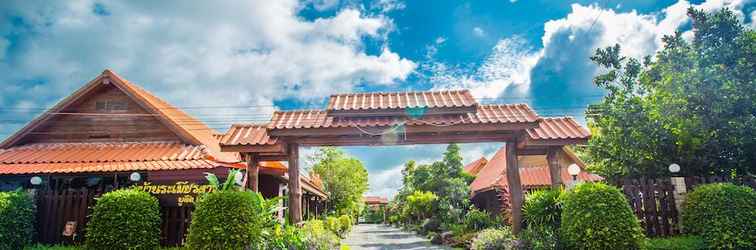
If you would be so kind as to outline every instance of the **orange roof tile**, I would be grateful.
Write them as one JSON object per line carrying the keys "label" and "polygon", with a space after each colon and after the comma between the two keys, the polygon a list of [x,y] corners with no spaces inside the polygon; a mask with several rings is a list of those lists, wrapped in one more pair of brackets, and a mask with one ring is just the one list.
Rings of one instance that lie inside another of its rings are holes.
{"label": "orange roof tile", "polygon": [[538,127],[527,129],[526,131],[530,139],[535,140],[566,139],[589,139],[591,135],[590,132],[577,123],[572,117],[554,117],[552,118],[545,118],[540,122]]}
{"label": "orange roof tile", "polygon": [[482,157],[464,166],[464,171],[472,175],[477,175],[480,171],[488,162],[488,160],[484,157]]}
{"label": "orange roof tile", "polygon": [[274,137],[272,139],[267,132],[267,125],[247,124],[233,124],[227,133],[222,136],[220,140],[220,145],[273,145],[277,143],[278,139]]}
{"label": "orange roof tile", "polygon": [[143,143],[41,143],[25,145],[4,150],[0,150],[0,163],[7,164],[63,163],[121,162],[156,161],[174,161],[206,159],[207,155],[204,145],[199,146],[170,142],[147,142]]}
{"label": "orange roof tile", "polygon": [[383,197],[375,196],[366,196],[362,198],[366,204],[386,204],[388,203],[388,199]]}
{"label": "orange roof tile", "polygon": [[0,174],[14,175],[17,174],[41,174],[64,173],[109,172],[143,171],[166,170],[203,169],[210,169],[225,165],[209,160],[196,160],[168,161],[158,160],[156,161],[112,162],[96,162],[74,163],[42,163],[30,164],[26,163],[12,164],[0,164]]}
{"label": "orange roof tile", "polygon": [[351,127],[366,127],[389,126],[397,125],[401,124],[410,126],[427,125],[449,125],[482,124],[527,123],[537,122],[541,119],[527,104],[506,104],[504,105],[484,105],[478,106],[475,113],[459,114],[430,115],[415,119],[404,116],[376,117],[339,117],[329,116],[326,111],[318,110],[279,111],[275,112],[268,127],[272,129],[328,128]]}
{"label": "orange roof tile", "polygon": [[446,91],[405,92],[384,93],[354,93],[331,95],[327,108],[328,111],[369,110],[392,109],[419,108],[442,108],[465,107],[475,107],[477,102],[468,90],[450,90]]}
{"label": "orange roof tile", "polygon": [[[508,181],[506,175],[507,166],[506,155],[506,147],[501,147],[491,159],[478,173],[475,179],[470,185],[471,191],[475,192],[495,187],[500,187],[504,188],[508,186]],[[547,165],[541,165],[543,166],[519,167],[521,185],[524,187],[530,187],[547,186],[551,184],[551,177],[549,169]],[[581,171],[577,178],[582,181],[597,181],[604,179],[599,176],[585,171]],[[566,168],[560,168],[563,183],[571,182],[572,178],[568,173]]]}

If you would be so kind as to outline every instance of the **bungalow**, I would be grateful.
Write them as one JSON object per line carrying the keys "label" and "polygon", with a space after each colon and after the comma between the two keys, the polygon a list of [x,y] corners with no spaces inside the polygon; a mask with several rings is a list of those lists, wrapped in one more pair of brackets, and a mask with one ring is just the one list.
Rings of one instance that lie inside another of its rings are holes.
{"label": "bungalow", "polygon": [[[180,245],[188,225],[192,204],[198,194],[209,190],[204,175],[209,172],[224,177],[230,169],[246,169],[247,165],[238,152],[221,152],[220,142],[227,135],[216,132],[199,120],[106,69],[103,73],[35,119],[0,144],[0,191],[20,188],[36,190],[39,210],[38,219],[39,241],[43,243],[58,243],[67,239],[61,235],[65,227],[75,226],[74,234],[80,235],[86,223],[86,216],[95,196],[114,189],[133,186],[152,193],[160,199],[163,216],[163,245]],[[284,196],[288,182],[287,166],[277,161],[264,161],[259,163],[259,191],[266,197]],[[322,211],[322,202],[327,198],[317,177],[300,176],[304,195],[305,215]]]}
{"label": "bungalow", "polygon": [[[574,179],[568,172],[568,166],[574,164],[581,169],[576,179],[580,181],[587,182],[603,180],[602,177],[585,171],[585,163],[578,158],[573,151],[565,146],[553,148],[547,155],[540,154],[522,155],[517,156],[517,160],[522,190],[526,193],[531,190],[546,188],[564,183],[571,183]],[[482,157],[464,166],[464,171],[476,177],[470,185],[472,203],[480,209],[493,213],[500,213],[508,210],[511,206],[509,199],[509,186],[507,176],[507,156],[506,147],[501,147],[490,160]],[[564,117],[560,118],[547,118],[536,128],[528,131],[537,131],[546,128],[552,131],[562,131],[564,137],[581,138],[587,138],[589,134],[577,125],[572,118]],[[555,140],[556,138],[537,137],[538,133],[531,133],[528,140]],[[552,178],[552,171],[549,166],[550,162],[556,166],[557,178]]]}

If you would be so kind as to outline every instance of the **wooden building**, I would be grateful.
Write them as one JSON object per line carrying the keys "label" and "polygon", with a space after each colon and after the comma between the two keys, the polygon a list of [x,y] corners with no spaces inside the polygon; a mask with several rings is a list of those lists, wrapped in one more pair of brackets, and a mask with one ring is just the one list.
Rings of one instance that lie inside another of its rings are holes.
{"label": "wooden building", "polygon": [[[506,147],[501,147],[490,160],[483,157],[464,166],[465,171],[476,177],[470,185],[472,203],[479,209],[487,211],[492,214],[497,214],[507,211],[512,207],[509,198],[509,185],[506,176],[507,167],[506,154]],[[585,164],[568,147],[562,147],[555,152],[554,156],[557,167],[557,180],[553,179],[549,164],[548,157],[543,155],[528,155],[518,156],[518,166],[522,190],[526,193],[532,190],[548,188],[565,184],[573,181],[567,170],[568,166],[575,164],[582,170],[576,177],[577,181],[584,182],[589,182],[603,180],[602,177],[585,171]]]}
{"label": "wooden building", "polygon": [[[185,190],[208,190],[197,187],[206,186],[205,173],[209,172],[224,177],[230,169],[247,169],[247,164],[237,152],[221,152],[220,141],[225,137],[198,120],[109,70],[103,73],[38,117],[0,144],[0,190],[12,190],[18,188],[36,189],[38,202],[39,241],[45,243],[57,243],[65,240],[61,235],[64,225],[69,222],[77,223],[76,232],[81,235],[94,197],[113,189],[134,186],[154,194],[160,199],[163,215],[163,245],[180,245],[188,224],[193,202],[199,192]],[[259,166],[259,191],[266,197],[285,196],[289,179],[287,165],[277,161],[260,161]],[[305,215],[322,211],[326,196],[318,180],[302,176],[297,180],[304,192]]]}

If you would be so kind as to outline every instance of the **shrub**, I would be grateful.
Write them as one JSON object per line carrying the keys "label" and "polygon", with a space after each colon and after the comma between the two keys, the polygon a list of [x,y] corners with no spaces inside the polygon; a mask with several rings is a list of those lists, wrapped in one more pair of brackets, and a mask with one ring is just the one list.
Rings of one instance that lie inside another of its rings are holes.
{"label": "shrub", "polygon": [[425,219],[420,226],[418,233],[425,235],[426,234],[430,232],[440,232],[441,226],[441,221],[434,217],[430,217],[432,218]]}
{"label": "shrub", "polygon": [[550,189],[543,190],[539,190],[531,192],[527,195],[526,199],[523,205],[523,216],[525,224],[529,227],[534,227],[554,230],[559,228],[559,224],[561,219],[561,205],[559,199],[562,191]]}
{"label": "shrub", "polygon": [[471,246],[471,250],[508,250],[515,249],[515,239],[511,231],[507,226],[502,228],[492,228],[486,229],[478,233],[473,242]]}
{"label": "shrub", "polygon": [[347,215],[342,215],[338,218],[340,223],[341,228],[340,229],[343,233],[344,235],[348,234],[351,230],[353,225],[353,222],[352,217],[351,217]]}
{"label": "shrub", "polygon": [[628,204],[628,202],[624,196],[617,188],[601,183],[584,183],[563,194],[561,199],[563,204],[561,217],[560,238],[568,248],[595,249],[637,249],[642,247],[645,237],[638,221]]}
{"label": "shrub", "polygon": [[700,237],[694,236],[675,236],[677,237],[663,238],[655,238],[649,240],[646,249],[651,250],[700,250],[707,249],[704,241]]}
{"label": "shrub", "polygon": [[529,227],[521,231],[519,239],[524,246],[524,249],[543,250],[560,249],[558,245],[558,230],[555,230],[542,227]]}
{"label": "shrub", "polygon": [[703,185],[698,187],[688,194],[682,213],[683,230],[690,233],[700,235],[709,247],[714,248],[739,249],[756,249],[756,193],[751,188],[721,183]]}
{"label": "shrub", "polygon": [[325,250],[338,249],[340,244],[340,240],[338,236],[330,230],[325,227],[323,221],[319,220],[310,220],[305,223],[301,229],[303,238],[304,246],[307,246],[307,249],[312,250]]}
{"label": "shrub", "polygon": [[30,195],[20,190],[8,192],[0,192],[0,249],[20,249],[25,245],[30,244],[32,240],[34,232],[35,208],[34,202]]}
{"label": "shrub", "polygon": [[87,225],[85,246],[90,249],[154,249],[158,247],[159,243],[161,218],[158,200],[147,192],[130,189],[123,189],[106,193],[97,199],[91,218]]}
{"label": "shrub", "polygon": [[277,204],[279,199],[266,200],[260,193],[241,191],[217,191],[203,195],[196,203],[196,208],[192,215],[192,221],[187,239],[187,245],[192,249],[242,249],[253,244],[260,245],[266,244],[271,238],[263,236],[269,235],[274,230],[277,222],[272,215],[278,210]]}
{"label": "shrub", "polygon": [[276,224],[274,228],[272,237],[268,242],[266,249],[280,250],[295,249],[305,249],[306,246],[304,241],[304,237],[302,231],[295,227],[290,225],[282,226],[280,224]]}
{"label": "shrub", "polygon": [[467,230],[478,231],[488,228],[503,224],[497,217],[493,217],[486,212],[479,210],[476,208],[472,208],[465,214],[464,219],[464,225]]}

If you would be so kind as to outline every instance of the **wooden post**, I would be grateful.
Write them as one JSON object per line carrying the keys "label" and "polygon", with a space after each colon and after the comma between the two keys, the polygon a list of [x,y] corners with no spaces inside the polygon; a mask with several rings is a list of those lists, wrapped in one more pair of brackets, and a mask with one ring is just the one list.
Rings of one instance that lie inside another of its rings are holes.
{"label": "wooden post", "polygon": [[551,178],[551,184],[552,188],[557,190],[561,188],[562,183],[561,174],[560,168],[557,155],[559,147],[549,147],[547,150],[547,160],[550,174]]}
{"label": "wooden post", "polygon": [[298,153],[299,149],[297,144],[291,143],[288,147],[289,152],[288,155],[289,159],[288,160],[289,164],[288,168],[289,182],[288,188],[289,196],[289,207],[290,217],[293,224],[299,224],[302,220],[302,200],[301,202],[302,193],[300,183],[299,168],[298,161],[299,155]]}
{"label": "wooden post", "polygon": [[253,153],[247,154],[247,182],[245,187],[250,187],[253,192],[259,192],[259,172],[258,159],[257,154]]}
{"label": "wooden post", "polygon": [[522,208],[523,196],[517,156],[517,141],[515,139],[506,143],[506,151],[507,177],[510,194],[512,227],[512,233],[516,235],[521,231],[522,215]]}

